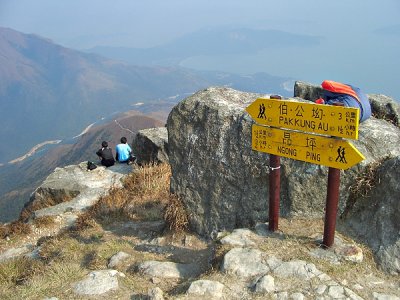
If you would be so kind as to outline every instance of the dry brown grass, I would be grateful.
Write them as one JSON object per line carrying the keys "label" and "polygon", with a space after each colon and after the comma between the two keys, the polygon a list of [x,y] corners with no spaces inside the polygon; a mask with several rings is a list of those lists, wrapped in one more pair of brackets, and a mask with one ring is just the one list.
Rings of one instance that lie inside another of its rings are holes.
{"label": "dry brown grass", "polygon": [[91,250],[93,251],[89,251],[85,256],[83,260],[83,266],[88,269],[90,270],[94,270],[103,269],[107,268],[107,259],[101,256],[96,250]]}
{"label": "dry brown grass", "polygon": [[30,278],[36,274],[43,272],[43,265],[41,262],[23,257],[17,259],[11,260],[4,263],[0,264],[0,286],[4,287],[8,287],[16,285],[20,285],[26,282]]}
{"label": "dry brown grass", "polygon": [[18,219],[25,222],[31,217],[33,212],[44,208],[49,207],[56,205],[60,203],[66,202],[71,200],[80,193],[76,191],[71,191],[65,192],[59,191],[57,196],[44,192],[41,192],[45,195],[33,201],[22,210]]}
{"label": "dry brown grass", "polygon": [[46,227],[50,226],[55,224],[55,221],[53,216],[41,216],[43,217],[36,218],[33,220],[33,224],[37,227],[39,228]]}
{"label": "dry brown grass", "polygon": [[7,225],[0,225],[0,239],[5,239],[9,234],[9,229]]}
{"label": "dry brown grass", "polygon": [[111,189],[108,195],[103,197],[87,212],[80,217],[76,223],[76,229],[79,230],[90,227],[95,227],[97,223],[108,223],[120,220],[147,221],[164,219],[171,230],[181,231],[187,228],[188,220],[186,213],[180,201],[175,196],[170,194],[169,189],[171,173],[169,164],[161,164],[152,166],[144,166],[132,173],[125,179],[123,188],[115,188]]}
{"label": "dry brown grass", "polygon": [[376,174],[377,170],[381,164],[385,161],[391,157],[386,156],[386,157],[374,162],[367,166],[363,173],[356,177],[353,184],[349,188],[350,193],[349,198],[347,202],[347,206],[344,211],[343,216],[345,216],[354,206],[357,200],[358,199],[368,197],[370,192],[380,180]]}
{"label": "dry brown grass", "polygon": [[[32,233],[32,227],[30,224],[20,220],[16,220],[6,225],[0,225],[0,239],[4,239],[8,237],[23,236],[27,235]],[[34,225],[40,228],[42,227],[46,227],[50,226],[54,224],[54,220],[53,217],[47,216],[39,218],[38,218],[33,221]]]}
{"label": "dry brown grass", "polygon": [[0,238],[2,239],[6,239],[4,238],[9,237],[19,235],[23,235],[30,234],[32,231],[31,225],[30,225],[19,220],[10,223],[6,225],[1,225],[0,228]]}
{"label": "dry brown grass", "polygon": [[400,126],[399,121],[397,117],[394,113],[387,113],[384,111],[374,111],[372,114],[372,116],[378,119],[381,119],[393,124],[394,125],[398,127]]}
{"label": "dry brown grass", "polygon": [[[167,222],[169,229],[179,232],[185,230],[188,225],[188,218],[181,202],[175,196],[170,194],[169,189],[171,172],[169,164],[161,164],[153,166],[144,166],[132,173],[125,179],[123,188],[111,188],[108,195],[100,198],[98,202],[85,213],[80,216],[76,222],[75,229],[80,230],[87,228],[94,228],[100,224],[114,222],[118,220],[150,221],[163,219]],[[3,239],[7,237],[18,235],[25,235],[31,233],[31,226],[26,222],[30,217],[33,211],[52,205],[58,204],[51,197],[47,197],[42,201],[34,202],[22,212],[19,220],[7,225],[0,225],[0,238]],[[50,226],[55,223],[52,217],[42,217],[34,220],[34,224],[38,227],[43,227]],[[66,196],[61,198],[65,201],[71,200],[72,195]]]}
{"label": "dry brown grass", "polygon": [[378,178],[376,178],[376,172],[377,168],[381,165],[382,161],[376,161],[367,166],[364,172],[356,178],[353,184],[350,188],[350,190],[351,196],[356,197],[361,196],[365,197],[369,195],[368,194],[376,184],[376,183],[380,183]]}
{"label": "dry brown grass", "polygon": [[164,219],[168,225],[170,230],[177,232],[182,232],[186,230],[187,230],[189,222],[188,221],[188,215],[182,202],[177,196],[173,195],[171,195],[169,199],[170,199],[169,203],[165,210],[164,215]]}

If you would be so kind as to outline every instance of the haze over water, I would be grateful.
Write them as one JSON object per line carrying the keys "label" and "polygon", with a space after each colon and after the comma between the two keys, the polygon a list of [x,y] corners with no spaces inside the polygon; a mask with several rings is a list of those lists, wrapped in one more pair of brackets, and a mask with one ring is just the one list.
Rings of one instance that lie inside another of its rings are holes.
{"label": "haze over water", "polygon": [[232,27],[258,29],[271,29],[294,33],[321,37],[320,44],[308,47],[279,47],[266,49],[255,54],[202,56],[188,58],[181,62],[181,66],[206,70],[219,70],[245,74],[259,72],[265,72],[318,84],[327,79],[348,83],[358,86],[368,93],[382,93],[400,100],[400,60],[397,55],[400,51],[400,0],[341,0],[326,2],[315,0],[300,1],[286,0],[279,1],[263,0],[238,1],[234,0],[207,1],[193,0],[189,1],[177,0],[166,1],[154,0],[143,2],[124,0],[114,2],[103,0],[71,1],[35,0],[0,0],[0,26],[12,28],[27,33],[35,33],[68,47],[79,49],[86,49],[98,46],[130,47],[145,48],[164,44],[182,36],[204,28]]}

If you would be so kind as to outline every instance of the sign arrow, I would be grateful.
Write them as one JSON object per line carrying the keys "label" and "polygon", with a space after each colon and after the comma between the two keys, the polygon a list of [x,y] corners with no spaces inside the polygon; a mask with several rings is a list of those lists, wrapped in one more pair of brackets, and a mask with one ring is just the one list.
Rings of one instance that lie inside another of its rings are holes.
{"label": "sign arrow", "polygon": [[252,126],[252,149],[258,151],[312,163],[345,170],[355,165],[366,158],[348,141],[342,139],[332,138],[316,135],[281,129],[267,127],[254,124]]}
{"label": "sign arrow", "polygon": [[258,124],[276,127],[296,130],[321,134],[329,136],[333,136],[354,139],[358,139],[359,113],[359,108],[337,106],[316,104],[305,102],[301,102],[294,100],[279,100],[262,98],[258,98],[245,109],[254,120]]}

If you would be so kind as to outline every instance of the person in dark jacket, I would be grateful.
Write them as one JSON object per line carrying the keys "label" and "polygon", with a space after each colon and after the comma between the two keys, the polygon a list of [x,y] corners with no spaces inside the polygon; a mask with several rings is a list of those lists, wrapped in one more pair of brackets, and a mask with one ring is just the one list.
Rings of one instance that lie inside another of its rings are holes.
{"label": "person in dark jacket", "polygon": [[115,162],[114,157],[112,151],[112,149],[108,147],[108,143],[105,141],[103,141],[102,144],[102,148],[97,151],[96,153],[99,157],[101,160],[101,164],[104,166],[109,167],[113,165],[114,165]]}

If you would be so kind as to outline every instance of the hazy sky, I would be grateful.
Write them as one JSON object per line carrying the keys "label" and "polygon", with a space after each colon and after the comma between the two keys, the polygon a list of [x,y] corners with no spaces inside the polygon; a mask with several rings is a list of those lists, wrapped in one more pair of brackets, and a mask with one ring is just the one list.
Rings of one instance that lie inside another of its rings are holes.
{"label": "hazy sky", "polygon": [[[12,28],[27,33],[35,33],[48,38],[65,46],[80,49],[88,48],[98,45],[148,47],[162,44],[185,34],[205,27],[233,26],[262,29],[277,29],[289,32],[321,36],[325,39],[322,46],[311,49],[288,49],[256,55],[239,60],[217,57],[208,57],[197,63],[205,68],[211,66],[229,71],[246,72],[264,71],[272,74],[293,77],[318,83],[325,79],[332,79],[367,86],[368,92],[389,94],[400,99],[400,88],[398,83],[400,76],[400,4],[400,0],[338,0],[332,1],[310,0],[212,0],[148,0],[144,1],[126,0],[0,0],[0,26]],[[196,67],[196,62],[186,61],[185,66]]]}
{"label": "hazy sky", "polygon": [[97,37],[105,42],[127,46],[149,46],[159,44],[186,33],[194,31],[200,28],[224,25],[234,25],[250,27],[282,29],[293,32],[323,35],[341,32],[365,32],[392,25],[400,24],[400,0],[338,0],[332,1],[310,0],[250,0],[246,1],[240,0],[148,0],[144,1],[124,0],[21,0],[0,0],[0,25],[5,26],[28,33],[36,33],[50,38],[57,42],[70,46],[83,37]]}

